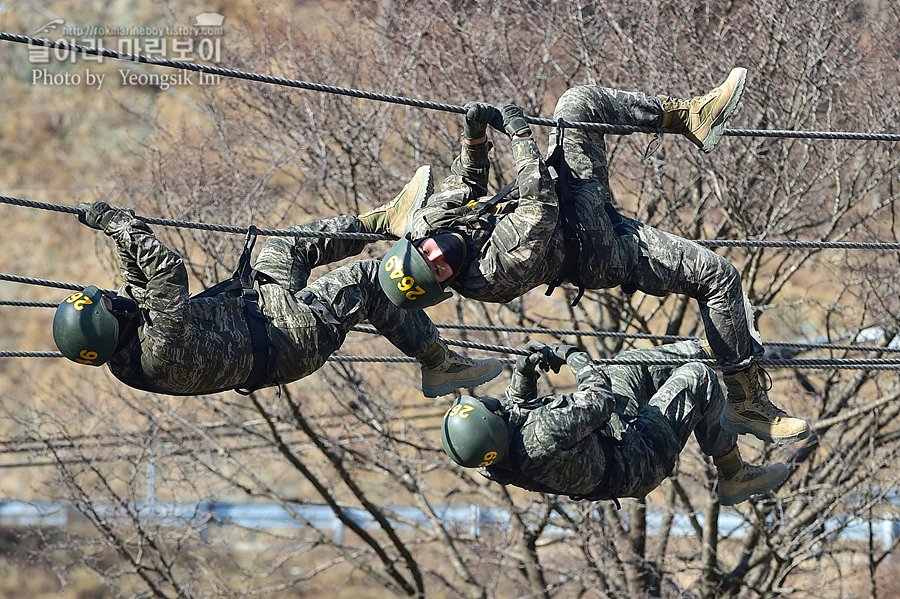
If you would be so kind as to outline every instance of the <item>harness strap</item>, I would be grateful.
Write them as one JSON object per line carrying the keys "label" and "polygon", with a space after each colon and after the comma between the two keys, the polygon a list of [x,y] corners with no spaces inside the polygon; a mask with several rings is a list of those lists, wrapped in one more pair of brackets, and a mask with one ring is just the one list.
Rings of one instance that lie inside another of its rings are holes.
{"label": "harness strap", "polygon": [[[251,253],[257,237],[257,228],[250,225],[238,265],[231,278],[221,282],[197,294],[193,298],[206,298],[240,290],[244,299],[245,315],[251,339],[253,362],[250,374],[244,382],[236,386],[204,391],[203,394],[212,394],[231,390],[246,395],[266,385],[266,376],[277,352],[277,347],[270,341],[266,327],[267,320],[259,308],[259,295],[254,286],[255,281],[274,283],[274,279],[250,266]],[[174,393],[160,389],[147,380],[141,364],[141,352],[139,348],[131,354],[132,370],[139,379],[135,386],[144,390],[172,395],[196,395],[196,393]]]}
{"label": "harness strap", "polygon": [[560,220],[563,226],[563,230],[565,246],[565,255],[564,266],[559,276],[548,284],[548,288],[544,295],[548,296],[567,279],[578,288],[578,292],[571,306],[577,305],[585,292],[585,288],[581,280],[579,267],[581,250],[588,242],[578,219],[575,203],[575,197],[570,186],[571,169],[565,160],[562,143],[564,133],[563,127],[557,127],[555,148],[546,162],[547,166],[553,168],[557,174],[555,186],[560,208]]}
{"label": "harness strap", "polygon": [[268,373],[271,355],[270,347],[274,347],[269,339],[266,327],[267,320],[259,308],[259,294],[254,285],[255,280],[272,279],[251,267],[250,263],[252,250],[257,238],[257,229],[252,224],[248,229],[243,250],[237,267],[232,278],[239,281],[244,299],[247,325],[250,332],[253,355],[253,365],[246,381],[233,389],[238,393],[246,395],[262,387],[264,379]]}
{"label": "harness strap", "polygon": [[445,211],[441,218],[433,220],[426,219],[434,228],[433,235],[443,231],[454,232],[454,227],[463,227],[466,231],[466,258],[461,266],[444,284],[460,292],[464,285],[467,277],[468,269],[479,254],[484,244],[483,240],[491,234],[497,225],[498,219],[496,214],[498,206],[510,196],[518,187],[518,181],[514,180],[507,184],[496,194],[487,201],[472,201],[457,208]]}
{"label": "harness strap", "polygon": [[473,207],[472,211],[475,215],[488,217],[489,216],[496,218],[493,211],[495,207],[507,197],[512,191],[518,187],[518,181],[515,179],[507,184],[496,194],[489,200],[482,202],[477,202]]}

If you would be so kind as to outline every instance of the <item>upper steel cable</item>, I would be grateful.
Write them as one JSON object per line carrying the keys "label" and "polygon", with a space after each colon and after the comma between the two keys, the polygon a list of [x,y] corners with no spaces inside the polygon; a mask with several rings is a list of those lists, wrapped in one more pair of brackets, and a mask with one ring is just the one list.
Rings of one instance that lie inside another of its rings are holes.
{"label": "upper steel cable", "polygon": [[[461,114],[466,113],[466,108],[462,106],[432,102],[403,97],[332,86],[193,63],[159,58],[143,55],[73,44],[60,40],[54,41],[46,39],[0,32],[0,40],[29,45],[60,49],[83,54],[204,73],[314,91]],[[725,129],[723,135],[747,137],[804,138],[810,139],[849,140],[900,141],[899,134],[843,132],[733,129]],[[566,121],[526,116],[524,120],[535,125],[574,128],[618,134],[628,134],[638,132],[653,133],[666,132],[659,128]]]}

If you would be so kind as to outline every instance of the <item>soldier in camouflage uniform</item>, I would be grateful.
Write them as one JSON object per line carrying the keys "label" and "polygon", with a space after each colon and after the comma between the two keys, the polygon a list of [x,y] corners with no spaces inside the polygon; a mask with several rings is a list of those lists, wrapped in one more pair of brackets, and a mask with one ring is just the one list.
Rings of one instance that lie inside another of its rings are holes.
{"label": "soldier in camouflage uniform", "polygon": [[[532,353],[519,358],[504,399],[460,397],[447,412],[442,423],[442,444],[449,457],[462,466],[479,468],[479,472],[491,480],[539,492],[568,495],[574,499],[596,500],[646,496],[671,473],[675,462],[693,432],[702,452],[711,457],[718,471],[718,493],[721,504],[729,506],[778,487],[789,475],[785,464],[777,463],[764,468],[747,464],[741,458],[735,434],[722,428],[720,420],[726,400],[714,372],[701,362],[689,361],[679,366],[651,365],[661,358],[694,360],[711,357],[700,343],[689,341],[654,348],[625,352],[616,359],[647,363],[635,365],[594,363],[587,354],[569,345],[531,342],[525,348]],[[556,370],[566,363],[577,378],[577,392],[540,397],[537,391],[538,365]]]}
{"label": "soldier in camouflage uniform", "polygon": [[[360,253],[367,241],[303,237],[269,237],[257,258],[255,284],[245,291],[241,286],[210,295],[190,298],[187,273],[182,258],[164,246],[132,211],[97,202],[80,204],[79,220],[113,238],[119,258],[123,285],[116,293],[102,292],[93,286],[62,301],[54,319],[54,337],[62,353],[76,362],[98,366],[108,362],[111,373],[124,383],[137,388],[179,395],[211,393],[229,389],[246,390],[296,381],[313,373],[341,346],[348,331],[366,318],[404,354],[416,357],[422,365],[423,391],[432,397],[485,382],[498,375],[502,368],[498,360],[469,360],[446,347],[433,323],[424,314],[400,310],[387,299],[377,281],[378,260],[365,260],[339,267],[307,285],[311,269]],[[347,215],[302,225],[296,229],[339,233],[362,231],[356,216]],[[249,247],[245,253],[249,265]]]}
{"label": "soldier in camouflage uniform", "polygon": [[[600,289],[621,286],[627,292],[639,290],[651,295],[684,294],[698,301],[708,339],[723,374],[728,393],[724,422],[736,433],[748,432],[767,442],[788,443],[809,437],[809,425],[772,404],[761,381],[767,376],[756,364],[764,352],[737,269],[721,256],[693,242],[659,230],[617,213],[613,207],[604,134],[577,128],[566,129],[562,141],[563,162],[552,172],[543,158],[520,109],[511,105],[498,108],[473,102],[466,115],[464,145],[440,191],[427,197],[424,167],[394,201],[360,217],[370,230],[403,237],[387,256],[406,256],[402,272],[418,272],[421,287],[439,302],[444,296],[429,290],[449,286],[465,297],[490,302],[507,302],[544,283],[553,286],[567,280],[583,288]],[[734,69],[726,81],[705,96],[682,100],[584,85],[567,90],[559,100],[553,118],[573,122],[591,122],[660,128],[681,133],[706,153],[714,148],[742,92],[746,69]],[[488,123],[511,136],[519,190],[478,215],[487,197],[490,146],[485,134]],[[401,307],[416,308],[416,299],[397,292],[388,279],[400,270],[379,272],[387,295]],[[574,214],[574,226],[567,235],[567,219]],[[572,171],[569,177],[557,176],[566,165]],[[571,200],[567,207],[562,198],[567,192]],[[551,136],[551,148],[557,144],[556,133]],[[572,251],[573,239],[581,247]],[[557,190],[559,179],[567,184]]]}

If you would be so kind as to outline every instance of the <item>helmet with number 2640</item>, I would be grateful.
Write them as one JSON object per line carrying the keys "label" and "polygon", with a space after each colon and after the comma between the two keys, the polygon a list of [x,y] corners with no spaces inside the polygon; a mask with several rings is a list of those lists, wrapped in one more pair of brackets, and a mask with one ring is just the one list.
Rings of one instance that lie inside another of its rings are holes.
{"label": "helmet with number 2640", "polygon": [[402,309],[417,310],[432,306],[452,297],[452,293],[445,291],[425,259],[407,236],[397,241],[382,260],[378,272],[379,283],[390,301]]}

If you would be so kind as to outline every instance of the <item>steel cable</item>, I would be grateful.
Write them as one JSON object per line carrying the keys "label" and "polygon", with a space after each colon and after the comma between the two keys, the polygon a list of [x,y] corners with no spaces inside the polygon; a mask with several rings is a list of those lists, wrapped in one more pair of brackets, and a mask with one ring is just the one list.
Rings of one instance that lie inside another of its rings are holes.
{"label": "steel cable", "polygon": [[[252,229],[255,234],[262,236],[277,236],[376,241],[397,239],[391,236],[371,233],[314,231],[299,229],[266,229],[253,226],[245,227],[142,216],[134,217],[148,224],[231,233],[246,234]],[[900,243],[890,242],[846,242],[824,241],[797,241],[785,240],[781,241],[745,240],[717,240],[696,239],[691,241],[706,247],[758,247],[799,249],[891,250],[900,250]],[[0,203],[45,210],[76,214],[80,214],[84,211],[74,207],[5,196],[0,196]]]}
{"label": "steel cable", "polygon": [[[790,368],[795,369],[824,369],[873,370],[900,370],[900,359],[763,359],[758,363],[764,367],[772,369]],[[697,362],[704,363],[712,367],[716,365],[715,359],[644,358],[638,357],[618,358],[595,358],[594,362],[604,364],[643,365],[671,365],[675,366],[689,362]],[[340,363],[360,362],[365,363],[413,363],[418,361],[414,358],[403,356],[381,356],[333,355],[326,361]],[[26,357],[39,358],[63,358],[61,352],[43,351],[0,351],[0,358]],[[524,350],[476,343],[478,349],[524,355]],[[469,343],[453,340],[446,340],[448,344],[468,347]],[[500,360],[506,363],[513,363],[515,358]]]}
{"label": "steel cable", "polygon": [[[295,88],[428,109],[463,114],[467,111],[465,107],[321,84],[225,68],[172,60],[69,43],[62,40],[55,41],[23,35],[0,32],[0,40],[28,45],[59,49],[94,56],[100,56],[119,60],[172,68]],[[724,129],[725,136],[746,137],[796,138],[838,140],[867,140],[892,142],[900,141],[900,134],[880,133],[735,129]],[[568,121],[526,116],[525,120],[531,124],[558,127],[575,128],[617,134],[628,134],[637,132],[658,133],[666,131],[658,128]]]}

